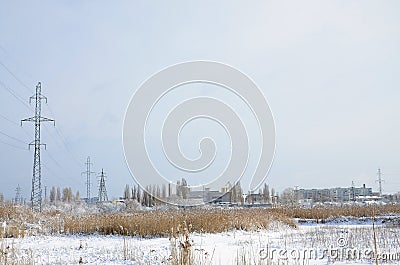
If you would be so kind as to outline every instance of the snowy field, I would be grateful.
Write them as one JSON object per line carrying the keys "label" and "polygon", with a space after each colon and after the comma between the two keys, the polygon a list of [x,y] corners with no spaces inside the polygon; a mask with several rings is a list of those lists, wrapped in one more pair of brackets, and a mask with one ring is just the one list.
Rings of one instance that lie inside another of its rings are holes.
{"label": "snowy field", "polygon": [[[370,222],[350,221],[343,223],[316,224],[311,222],[305,222],[296,229],[275,222],[268,230],[252,231],[237,231],[215,234],[207,234],[191,233],[189,239],[191,243],[190,254],[195,264],[375,264],[375,249],[373,228]],[[117,236],[83,235],[61,235],[59,236],[33,236],[16,239],[8,238],[1,241],[3,251],[2,255],[15,264],[131,264],[170,264],[173,251],[179,249],[179,239],[157,238],[141,238]],[[383,224],[379,224],[375,226],[379,263],[400,264],[400,227]]]}

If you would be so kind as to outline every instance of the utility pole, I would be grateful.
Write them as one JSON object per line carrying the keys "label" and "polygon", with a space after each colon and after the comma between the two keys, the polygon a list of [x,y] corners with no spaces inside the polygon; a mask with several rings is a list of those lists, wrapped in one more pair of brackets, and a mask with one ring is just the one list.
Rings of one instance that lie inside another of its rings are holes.
{"label": "utility pole", "polygon": [[16,189],[15,188],[16,193],[15,198],[15,204],[22,204],[21,189],[19,185],[19,183]]}
{"label": "utility pole", "polygon": [[87,203],[90,203],[91,201],[91,178],[90,180],[91,174],[96,173],[91,171],[91,167],[92,163],[90,161],[90,156],[88,156],[87,159],[86,164],[85,162],[86,167],[86,171],[82,172],[82,174],[86,174],[86,179],[87,197]]}
{"label": "utility pole", "polygon": [[109,201],[108,200],[108,198],[105,184],[105,180],[106,176],[104,174],[103,168],[100,176],[99,191],[98,197],[99,202]]}
{"label": "utility pole", "polygon": [[377,172],[378,178],[378,180],[377,181],[379,185],[379,194],[381,198],[382,196],[383,189],[382,186],[382,182],[384,182],[384,180],[382,178],[382,173],[380,168],[378,168],[378,174]]}
{"label": "utility pole", "polygon": [[21,120],[21,127],[23,122],[29,121],[30,122],[34,122],[35,126],[35,138],[33,142],[29,144],[29,148],[33,144],[35,148],[34,154],[33,173],[32,181],[31,202],[31,208],[34,210],[42,211],[42,198],[41,175],[41,167],[40,150],[40,146],[44,145],[46,149],[46,145],[41,143],[41,134],[40,130],[42,122],[53,122],[55,127],[55,120],[47,118],[41,116],[41,100],[45,100],[47,104],[47,98],[41,94],[41,84],[39,81],[36,88],[35,96],[30,97],[30,104],[33,99],[35,102],[35,116],[25,119]]}

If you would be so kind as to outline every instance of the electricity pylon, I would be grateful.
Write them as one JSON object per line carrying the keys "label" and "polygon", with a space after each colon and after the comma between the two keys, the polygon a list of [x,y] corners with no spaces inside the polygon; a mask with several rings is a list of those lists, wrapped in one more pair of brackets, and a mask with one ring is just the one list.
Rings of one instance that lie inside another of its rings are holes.
{"label": "electricity pylon", "polygon": [[15,188],[16,193],[15,198],[15,204],[22,204],[21,189],[19,185],[19,183],[16,189]]}
{"label": "electricity pylon", "polygon": [[99,191],[98,198],[99,202],[109,201],[108,200],[108,198],[105,183],[105,177],[103,169],[102,170],[100,177],[99,175],[100,179],[99,186]]}
{"label": "electricity pylon", "polygon": [[55,120],[47,118],[41,116],[41,100],[45,100],[47,104],[47,98],[41,94],[41,84],[39,81],[36,87],[35,95],[30,98],[30,104],[33,99],[35,102],[35,116],[25,119],[21,120],[21,127],[23,122],[27,121],[35,123],[35,138],[33,142],[29,144],[29,146],[34,145],[35,149],[34,153],[33,174],[32,180],[31,203],[31,208],[34,210],[42,211],[42,198],[41,175],[41,167],[40,150],[40,146],[44,145],[46,149],[46,145],[41,143],[41,132],[40,130],[42,122],[53,122],[55,127]]}
{"label": "electricity pylon", "polygon": [[86,164],[85,162],[86,167],[86,171],[82,172],[82,174],[86,174],[86,178],[87,194],[87,203],[90,203],[91,201],[91,178],[90,180],[91,174],[96,173],[91,171],[91,167],[92,163],[90,162],[90,158],[88,155],[87,160]]}
{"label": "electricity pylon", "polygon": [[378,179],[375,181],[378,182],[379,186],[379,196],[382,197],[383,193],[382,181],[383,182],[385,181],[382,178],[382,172],[380,168],[378,168],[378,172],[377,173]]}

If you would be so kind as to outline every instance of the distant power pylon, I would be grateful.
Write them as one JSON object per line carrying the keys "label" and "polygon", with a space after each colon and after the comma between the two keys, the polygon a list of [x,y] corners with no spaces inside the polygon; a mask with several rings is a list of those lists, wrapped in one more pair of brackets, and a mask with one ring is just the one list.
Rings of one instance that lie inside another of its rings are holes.
{"label": "distant power pylon", "polygon": [[379,186],[379,193],[380,197],[382,196],[383,192],[382,182],[384,182],[384,180],[382,178],[382,173],[380,168],[378,168],[378,173],[377,171],[378,179],[376,181],[378,182]]}
{"label": "distant power pylon", "polygon": [[33,144],[35,148],[34,154],[33,173],[32,181],[31,202],[31,208],[34,210],[42,211],[42,198],[41,175],[41,169],[40,148],[41,145],[47,146],[45,144],[41,144],[41,134],[40,132],[41,122],[53,122],[55,127],[55,120],[47,118],[41,116],[41,100],[45,99],[47,104],[47,98],[41,94],[41,84],[39,81],[36,89],[35,95],[30,98],[30,104],[33,98],[35,101],[35,116],[25,119],[21,120],[21,126],[23,122],[29,121],[35,123],[35,138],[33,142],[29,144],[29,148]]}
{"label": "distant power pylon", "polygon": [[86,167],[86,171],[82,172],[82,174],[86,174],[86,179],[87,197],[87,202],[90,203],[91,201],[91,174],[96,173],[91,171],[91,167],[92,163],[90,161],[90,157],[87,157],[87,162],[85,163]]}
{"label": "distant power pylon", "polygon": [[108,198],[106,189],[105,180],[106,176],[104,174],[103,168],[101,174],[99,177],[100,177],[98,197],[99,202],[109,201],[108,200]]}
{"label": "distant power pylon", "polygon": [[16,189],[15,188],[16,193],[15,198],[15,204],[22,204],[23,201],[22,200],[21,193],[21,189],[19,185],[19,183]]}

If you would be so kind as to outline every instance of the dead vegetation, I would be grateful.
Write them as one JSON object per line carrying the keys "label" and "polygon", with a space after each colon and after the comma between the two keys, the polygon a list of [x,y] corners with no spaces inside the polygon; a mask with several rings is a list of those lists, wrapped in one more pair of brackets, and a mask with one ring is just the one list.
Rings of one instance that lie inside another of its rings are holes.
{"label": "dead vegetation", "polygon": [[396,204],[397,205],[368,205],[364,206],[354,205],[350,206],[350,205],[338,207],[337,206],[327,207],[323,206],[319,207],[308,208],[294,207],[277,207],[270,210],[274,213],[279,213],[287,216],[291,218],[309,219],[320,220],[325,220],[332,217],[354,217],[359,218],[366,217],[381,216],[389,214],[400,214],[400,205]]}
{"label": "dead vegetation", "polygon": [[69,212],[49,211],[41,213],[34,212],[26,207],[10,205],[0,205],[0,225],[4,222],[8,223],[5,229],[0,229],[0,237],[22,237],[26,235],[43,234],[98,234],[107,235],[111,234],[118,235],[146,237],[169,237],[171,228],[175,228],[185,223],[191,226],[191,231],[201,233],[216,233],[234,230],[249,230],[268,229],[272,221],[277,221],[293,227],[297,226],[293,218],[321,220],[325,220],[331,217],[347,216],[352,217],[371,217],[373,212],[377,215],[400,214],[400,205],[370,206],[319,207],[315,208],[277,207],[268,209],[260,208],[245,209],[241,208],[223,208],[180,210],[160,210],[125,212],[112,213],[76,214]]}
{"label": "dead vegetation", "polygon": [[171,244],[170,249],[171,254],[169,260],[171,265],[194,265],[194,256],[192,252],[192,243],[189,237],[191,226],[184,222],[183,225],[178,225],[176,228],[172,227],[170,231],[169,239]]}
{"label": "dead vegetation", "polygon": [[[400,205],[370,206],[320,207],[311,209],[291,207],[277,207],[268,209],[256,208],[245,209],[241,208],[221,208],[181,210],[154,210],[112,213],[78,214],[71,212],[49,211],[41,213],[33,212],[28,208],[9,204],[0,206],[0,238],[5,238],[0,241],[0,264],[33,264],[33,251],[23,260],[19,261],[17,257],[22,253],[13,243],[14,238],[35,234],[77,234],[122,235],[124,242],[122,251],[124,260],[136,260],[138,255],[129,240],[130,237],[168,237],[170,242],[169,254],[165,259],[165,264],[178,265],[211,264],[214,258],[214,252],[208,252],[191,240],[192,233],[216,233],[237,230],[253,231],[271,228],[278,222],[296,228],[295,218],[304,219],[324,220],[334,217],[372,217],[376,215],[400,214]],[[374,241],[372,241],[370,228],[355,228],[356,237],[348,237],[349,244],[361,247],[365,245],[356,245],[362,235],[362,244],[375,241],[375,250],[377,245],[384,247],[396,247],[390,242],[394,239],[398,243],[398,237],[391,235],[398,231],[387,227],[381,227],[374,232]],[[308,233],[302,247],[312,247],[321,242],[328,242],[341,236],[342,230],[328,227]],[[258,252],[257,245],[239,249],[236,258],[236,264],[271,264],[269,260],[261,261]],[[292,242],[294,248],[298,243],[291,233],[283,235],[285,243]],[[78,263],[86,263],[81,257]],[[1,226],[6,221],[6,228]],[[84,248],[80,242],[79,249]]]}
{"label": "dead vegetation", "polygon": [[152,211],[144,211],[133,213],[100,214],[95,214],[72,217],[67,217],[64,221],[64,232],[71,234],[91,234],[95,233],[104,234],[116,234],[120,235],[148,237],[158,236],[165,237],[170,235],[171,228],[176,228],[184,224],[190,225],[192,232],[207,233],[215,233],[224,232],[232,230],[246,230],[267,229],[272,221],[279,221],[285,224],[295,227],[296,225],[293,219],[279,213],[273,213],[265,209],[216,209],[214,210],[196,210]]}

